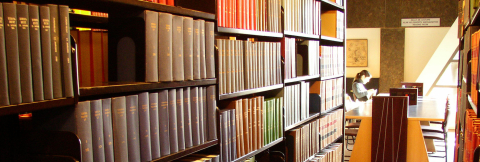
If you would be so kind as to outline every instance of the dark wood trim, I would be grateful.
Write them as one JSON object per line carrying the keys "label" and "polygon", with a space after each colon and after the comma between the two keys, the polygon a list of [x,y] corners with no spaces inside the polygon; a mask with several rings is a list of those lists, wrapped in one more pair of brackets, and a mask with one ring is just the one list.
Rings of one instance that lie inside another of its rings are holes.
{"label": "dark wood trim", "polygon": [[38,110],[55,108],[59,107],[68,106],[72,106],[76,103],[74,98],[61,98],[59,99],[47,100],[28,103],[24,103],[16,105],[12,105],[0,107],[0,116],[12,114],[16,114],[21,113],[34,111]]}
{"label": "dark wood trim", "polygon": [[283,141],[283,137],[280,138],[263,147],[255,151],[253,151],[245,155],[234,160],[233,162],[240,162],[246,160],[251,157],[255,156],[256,154],[260,153],[269,148],[276,145],[277,144]]}
{"label": "dark wood trim", "polygon": [[244,96],[257,93],[264,92],[277,89],[283,88],[283,84],[277,84],[275,85],[269,86],[253,89],[246,90],[233,93],[227,94],[225,94],[219,95],[218,100],[223,100],[237,97]]}
{"label": "dark wood trim", "polygon": [[323,116],[328,115],[326,114],[334,111],[340,108],[343,108],[343,104],[336,106],[330,109],[323,112],[322,111],[320,116]]}
{"label": "dark wood trim", "polygon": [[312,76],[301,76],[294,78],[286,79],[284,80],[285,84],[290,83],[298,82],[303,81],[314,79],[318,79],[319,77],[319,75],[314,75]]}
{"label": "dark wood trim", "polygon": [[205,149],[218,144],[218,140],[212,140],[200,145],[191,147],[173,154],[168,155],[154,160],[151,161],[153,162],[166,162],[176,160],[189,155]]}
{"label": "dark wood trim", "polygon": [[[344,9],[344,7],[339,5],[339,4],[336,3],[328,0],[321,0],[322,4],[321,5],[321,11],[332,10],[338,10],[343,11]],[[346,2],[347,1],[343,2],[346,3]]]}
{"label": "dark wood trim", "polygon": [[343,39],[330,37],[328,36],[323,36],[322,34],[320,44],[322,45],[335,43],[340,45],[344,45],[343,44],[339,44],[339,43],[343,43],[344,42]]}
{"label": "dark wood trim", "polygon": [[335,76],[321,77],[320,76],[321,80],[321,81],[333,79],[344,77],[344,75],[335,75]]}
{"label": "dark wood trim", "polygon": [[93,16],[89,15],[84,15],[72,13],[69,14],[70,18],[70,26],[73,27],[84,27],[91,28],[104,29],[108,29],[108,18],[106,17]]}
{"label": "dark wood trim", "polygon": [[307,118],[292,125],[288,126],[285,128],[285,132],[286,132],[299,126],[311,121],[312,120],[313,120],[320,116],[320,113],[310,113],[308,118]]}
{"label": "dark wood trim", "polygon": [[291,37],[304,39],[308,39],[319,40],[320,38],[320,36],[319,35],[307,34],[298,32],[290,31],[284,31],[285,38],[286,37]]}
{"label": "dark wood trim", "polygon": [[217,30],[217,34],[223,35],[242,36],[251,36],[262,37],[279,38],[283,38],[283,33],[268,32],[262,31],[249,30],[232,28],[218,27]]}

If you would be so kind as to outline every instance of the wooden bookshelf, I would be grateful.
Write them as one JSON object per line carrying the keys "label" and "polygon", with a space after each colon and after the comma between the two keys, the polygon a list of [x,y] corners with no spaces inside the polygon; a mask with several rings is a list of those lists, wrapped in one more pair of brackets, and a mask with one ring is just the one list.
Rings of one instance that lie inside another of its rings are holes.
{"label": "wooden bookshelf", "polygon": [[344,10],[344,6],[342,6],[334,2],[327,0],[321,0],[322,3],[321,8],[322,6],[322,11],[327,10],[338,10],[342,11]]}
{"label": "wooden bookshelf", "polygon": [[319,152],[323,152],[326,148],[327,147],[331,145],[332,144],[341,142],[341,139],[342,141],[344,136],[343,135],[337,138],[331,143],[325,147],[320,149],[322,150]]}
{"label": "wooden bookshelf", "polygon": [[319,40],[320,38],[320,36],[318,35],[307,34],[298,32],[290,31],[284,31],[285,38],[286,37],[291,37],[304,39]]}
{"label": "wooden bookshelf", "polygon": [[292,125],[286,127],[285,130],[286,131],[288,131],[299,126],[309,122],[313,120],[314,119],[315,119],[320,116],[320,113],[310,113],[308,118],[307,118]]}
{"label": "wooden bookshelf", "polygon": [[208,148],[214,146],[218,144],[218,140],[211,140],[213,141],[209,141],[201,145],[191,147],[173,154],[168,155],[157,159],[152,160],[152,162],[167,162],[176,160],[189,155],[197,152]]}
{"label": "wooden bookshelf", "polygon": [[232,28],[219,27],[217,28],[218,34],[222,35],[241,36],[247,36],[262,37],[279,38],[283,38],[283,33],[268,32],[262,31],[249,30]]}
{"label": "wooden bookshelf", "polygon": [[219,95],[219,99],[217,100],[223,100],[238,97],[244,96],[257,93],[264,92],[272,90],[274,90],[278,89],[283,88],[283,84],[279,84],[275,85],[269,86],[259,88],[246,90],[233,93],[227,94],[225,94]]}
{"label": "wooden bookshelf", "polygon": [[320,77],[322,81],[327,80],[339,78],[344,77],[343,75],[335,75],[335,76],[321,77]]}
{"label": "wooden bookshelf", "polygon": [[321,112],[320,116],[324,116],[331,112],[332,112],[340,108],[343,108],[343,104],[341,105],[339,105],[332,108],[323,112]]}
{"label": "wooden bookshelf", "polygon": [[285,79],[284,82],[285,84],[289,83],[293,83],[303,81],[315,79],[318,79],[319,77],[319,75],[313,75],[311,76],[300,76],[295,78]]}
{"label": "wooden bookshelf", "polygon": [[469,94],[467,99],[470,105],[474,111],[477,115],[477,117],[479,117],[478,113],[478,109],[476,105],[474,104],[472,100],[471,95],[470,96]]}
{"label": "wooden bookshelf", "polygon": [[12,105],[0,107],[0,116],[20,113],[29,112],[46,109],[61,107],[68,106],[74,106],[75,104],[75,99],[73,98],[61,98],[59,99],[47,100],[28,103],[24,103],[16,105]]}
{"label": "wooden bookshelf", "polygon": [[323,36],[322,34],[320,44],[322,45],[336,43],[336,44],[345,42],[342,40],[344,39],[330,37],[328,36]]}
{"label": "wooden bookshelf", "polygon": [[73,27],[85,27],[89,28],[106,29],[108,28],[108,18],[106,17],[93,16],[89,15],[84,15],[80,14],[70,13],[70,25]]}
{"label": "wooden bookshelf", "polygon": [[233,162],[242,162],[256,155],[257,154],[262,152],[269,148],[270,148],[282,142],[283,141],[283,137],[280,138],[263,147],[257,150],[251,152],[245,155],[234,160]]}

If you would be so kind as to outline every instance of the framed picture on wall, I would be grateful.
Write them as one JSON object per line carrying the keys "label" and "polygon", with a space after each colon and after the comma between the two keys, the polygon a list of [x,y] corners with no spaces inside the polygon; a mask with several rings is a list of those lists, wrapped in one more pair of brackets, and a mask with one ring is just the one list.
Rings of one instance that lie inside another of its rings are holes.
{"label": "framed picture on wall", "polygon": [[346,66],[349,67],[367,67],[368,65],[368,40],[366,39],[347,39],[346,48]]}

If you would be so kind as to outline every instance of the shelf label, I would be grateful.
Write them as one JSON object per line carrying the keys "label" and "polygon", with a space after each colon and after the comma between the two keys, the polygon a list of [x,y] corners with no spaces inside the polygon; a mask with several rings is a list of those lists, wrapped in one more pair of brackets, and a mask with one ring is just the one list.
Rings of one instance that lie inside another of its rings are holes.
{"label": "shelf label", "polygon": [[422,26],[440,26],[440,18],[403,18],[401,21],[401,26],[404,27]]}

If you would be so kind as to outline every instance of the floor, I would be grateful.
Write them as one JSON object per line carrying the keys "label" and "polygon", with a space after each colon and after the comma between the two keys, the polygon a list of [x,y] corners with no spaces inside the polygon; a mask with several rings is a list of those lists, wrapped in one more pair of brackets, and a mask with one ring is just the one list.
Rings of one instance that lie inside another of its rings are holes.
{"label": "floor", "polygon": [[[447,162],[453,162],[453,157],[454,153],[453,151],[455,140],[455,135],[454,130],[449,130],[447,137]],[[429,154],[429,156],[444,156],[445,154],[444,149],[444,145],[443,141],[435,141],[435,145],[437,146],[437,150],[441,151],[440,152]],[[432,162],[445,162],[445,159],[442,157],[429,157],[429,161]],[[345,161],[348,161],[352,151],[348,151],[346,148],[345,151]],[[353,148],[353,145],[348,145],[348,149],[352,150],[351,149]]]}

